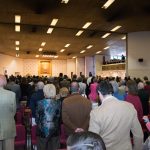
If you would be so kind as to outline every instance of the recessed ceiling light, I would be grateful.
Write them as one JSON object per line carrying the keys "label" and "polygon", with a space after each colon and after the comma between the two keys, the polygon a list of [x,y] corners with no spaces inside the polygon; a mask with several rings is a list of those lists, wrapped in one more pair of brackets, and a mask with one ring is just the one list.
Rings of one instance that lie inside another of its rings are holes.
{"label": "recessed ceiling light", "polygon": [[38,58],[40,56],[38,55],[34,56]]}
{"label": "recessed ceiling light", "polygon": [[107,2],[101,7],[105,9],[106,9],[116,0],[107,0]]}
{"label": "recessed ceiling light", "polygon": [[72,57],[73,59],[77,57],[75,56]]}
{"label": "recessed ceiling light", "polygon": [[15,25],[15,30],[16,32],[20,32],[20,25]]}
{"label": "recessed ceiling light", "polygon": [[80,36],[83,32],[83,30],[79,30],[76,34],[76,36]]}
{"label": "recessed ceiling light", "polygon": [[107,33],[103,35],[102,38],[104,38],[108,37],[111,33]]}
{"label": "recessed ceiling light", "polygon": [[102,53],[101,52],[101,51],[97,51],[96,54]]}
{"label": "recessed ceiling light", "polygon": [[64,52],[65,50],[66,49],[61,49],[60,52]]}
{"label": "recessed ceiling light", "polygon": [[16,47],[16,50],[19,50],[19,47]]}
{"label": "recessed ceiling light", "polygon": [[61,3],[64,3],[66,4],[70,1],[68,0],[62,0]]}
{"label": "recessed ceiling light", "polygon": [[93,47],[93,46],[94,45],[90,45],[85,48],[89,49]]}
{"label": "recessed ceiling light", "polygon": [[41,46],[45,46],[46,42],[42,42],[41,45]]}
{"label": "recessed ceiling light", "polygon": [[16,57],[19,57],[19,54],[17,52]]}
{"label": "recessed ceiling light", "polygon": [[51,34],[54,28],[48,28],[47,33],[47,34]]}
{"label": "recessed ceiling light", "polygon": [[124,40],[126,39],[126,36],[125,36],[120,39]]}
{"label": "recessed ceiling light", "polygon": [[104,50],[109,49],[109,46],[108,46],[104,48]]}
{"label": "recessed ceiling light", "polygon": [[83,50],[79,53],[84,53],[86,51],[84,50]]}
{"label": "recessed ceiling light", "polygon": [[58,58],[58,56],[54,56],[54,58]]}
{"label": "recessed ceiling light", "polygon": [[53,19],[51,23],[51,26],[55,26],[58,21],[58,19]]}
{"label": "recessed ceiling light", "polygon": [[20,23],[21,21],[21,16],[19,15],[15,15],[15,23]]}
{"label": "recessed ceiling light", "polygon": [[92,23],[93,22],[88,22],[81,28],[85,29],[89,27]]}
{"label": "recessed ceiling light", "polygon": [[114,27],[111,31],[113,32],[119,29],[120,27],[121,29],[121,26],[118,26]]}
{"label": "recessed ceiling light", "polygon": [[69,47],[70,45],[71,44],[67,44],[63,47]]}
{"label": "recessed ceiling light", "polygon": [[43,48],[39,48],[39,51],[43,51]]}
{"label": "recessed ceiling light", "polygon": [[15,41],[16,46],[17,45],[20,45],[20,41]]}

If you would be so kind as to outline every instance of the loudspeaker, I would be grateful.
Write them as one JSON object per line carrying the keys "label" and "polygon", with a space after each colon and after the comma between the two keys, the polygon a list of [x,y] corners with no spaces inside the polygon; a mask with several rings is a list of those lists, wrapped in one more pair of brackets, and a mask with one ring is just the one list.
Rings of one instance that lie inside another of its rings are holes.
{"label": "loudspeaker", "polygon": [[143,62],[143,58],[139,58],[138,60],[139,62]]}

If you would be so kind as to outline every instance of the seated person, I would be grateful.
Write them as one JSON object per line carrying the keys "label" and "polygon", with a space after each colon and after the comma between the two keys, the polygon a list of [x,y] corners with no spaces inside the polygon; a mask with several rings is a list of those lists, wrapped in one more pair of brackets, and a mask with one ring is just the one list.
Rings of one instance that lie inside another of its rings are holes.
{"label": "seated person", "polygon": [[89,132],[75,132],[77,133],[73,133],[72,136],[71,134],[67,140],[67,150],[106,150],[105,145],[101,137],[95,133]]}

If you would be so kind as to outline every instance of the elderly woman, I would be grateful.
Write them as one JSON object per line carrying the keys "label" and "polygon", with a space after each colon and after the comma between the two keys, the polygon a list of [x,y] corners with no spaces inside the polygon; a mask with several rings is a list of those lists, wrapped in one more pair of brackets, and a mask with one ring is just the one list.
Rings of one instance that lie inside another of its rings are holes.
{"label": "elderly woman", "polygon": [[39,101],[37,107],[36,115],[37,131],[38,140],[37,149],[40,150],[56,150],[59,146],[59,135],[60,113],[61,106],[60,105],[60,101],[56,100],[55,101],[56,93],[56,89],[54,85],[52,84],[48,84],[44,86],[43,90],[45,98],[44,99]]}

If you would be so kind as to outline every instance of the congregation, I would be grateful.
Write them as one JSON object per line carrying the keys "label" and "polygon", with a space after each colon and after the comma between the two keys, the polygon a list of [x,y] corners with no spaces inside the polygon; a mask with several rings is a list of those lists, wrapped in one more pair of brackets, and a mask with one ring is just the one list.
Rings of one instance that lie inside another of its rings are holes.
{"label": "congregation", "polygon": [[[36,130],[37,150],[55,150],[63,148],[67,148],[69,150],[75,150],[79,149],[78,146],[72,146],[71,140],[75,137],[74,145],[79,145],[84,147],[87,146],[93,150],[95,149],[90,147],[94,147],[93,143],[87,143],[81,144],[77,137],[85,136],[84,138],[90,135],[91,139],[96,138],[96,144],[100,140],[99,150],[132,150],[132,148],[136,150],[142,150],[144,140],[148,137],[147,133],[148,133],[143,120],[143,116],[149,116],[150,81],[146,75],[143,79],[126,77],[122,79],[119,77],[108,77],[104,78],[100,76],[93,76],[90,71],[88,79],[83,75],[80,76],[74,75],[70,78],[66,75],[60,73],[58,77],[36,76],[29,76],[25,77],[12,75],[9,77],[0,75],[0,125],[1,123],[0,132],[0,150],[2,146],[6,150],[14,150],[16,132],[17,118],[15,114],[21,110],[22,106],[22,102],[26,102],[26,107],[31,112],[29,117],[31,118],[30,126],[36,126]],[[66,138],[64,142],[61,141],[62,128]],[[22,124],[26,126],[26,123]]]}

